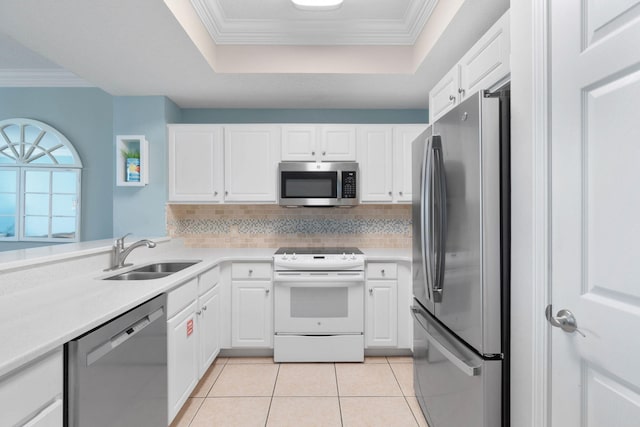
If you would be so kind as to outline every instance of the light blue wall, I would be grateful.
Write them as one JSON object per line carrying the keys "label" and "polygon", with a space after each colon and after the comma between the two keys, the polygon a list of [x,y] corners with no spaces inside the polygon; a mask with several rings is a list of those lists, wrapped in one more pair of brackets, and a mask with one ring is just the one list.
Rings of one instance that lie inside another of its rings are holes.
{"label": "light blue wall", "polygon": [[400,123],[428,123],[428,109],[391,110],[333,109],[182,109],[182,123],[360,123],[364,124],[385,123],[393,124]]}
{"label": "light blue wall", "polygon": [[[112,207],[113,169],[112,165],[113,111],[113,97],[97,88],[0,88],[0,120],[19,117],[39,120],[59,130],[75,147],[83,163],[81,204],[82,208],[81,240],[93,240],[106,238],[112,235]],[[0,251],[18,249],[43,245],[37,243],[18,242],[14,243],[0,243]]]}
{"label": "light blue wall", "polygon": [[113,236],[120,236],[130,232],[139,236],[162,236],[166,234],[165,211],[165,206],[167,198],[167,123],[175,122],[180,120],[180,109],[172,102],[165,97],[159,96],[147,97],[114,97],[114,109],[113,140],[115,145],[115,135],[144,134],[149,144],[149,185],[142,187],[114,187],[113,208]]}

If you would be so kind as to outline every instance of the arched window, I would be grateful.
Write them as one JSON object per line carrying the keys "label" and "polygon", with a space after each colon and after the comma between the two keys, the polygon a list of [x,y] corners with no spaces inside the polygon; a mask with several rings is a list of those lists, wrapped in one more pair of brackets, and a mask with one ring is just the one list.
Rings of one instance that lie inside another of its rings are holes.
{"label": "arched window", "polygon": [[65,136],[47,124],[31,119],[16,118],[0,121],[0,241],[24,241],[73,242],[79,240],[80,218],[80,196],[82,163],[75,149]]}

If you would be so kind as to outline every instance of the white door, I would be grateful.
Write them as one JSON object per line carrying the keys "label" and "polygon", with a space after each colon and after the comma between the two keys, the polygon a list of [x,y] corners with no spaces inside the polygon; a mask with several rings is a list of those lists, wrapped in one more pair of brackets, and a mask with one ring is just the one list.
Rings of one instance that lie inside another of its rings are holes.
{"label": "white door", "polygon": [[398,329],[397,324],[398,310],[397,299],[397,280],[372,280],[367,282],[367,293],[365,297],[366,307],[366,317],[365,344],[367,348],[376,347],[397,347],[397,335]]}
{"label": "white door", "polygon": [[324,125],[320,127],[321,149],[317,156],[319,161],[356,161],[356,131],[354,125]]}
{"label": "white door", "polygon": [[218,354],[220,349],[219,341],[220,321],[220,305],[219,286],[216,286],[203,295],[199,299],[198,312],[199,340],[199,377],[202,377],[213,362]]}
{"label": "white door", "polygon": [[272,347],[273,335],[272,283],[268,281],[233,281],[232,286],[232,347]]}
{"label": "white door", "polygon": [[175,417],[197,383],[198,379],[198,352],[196,322],[196,301],[167,321],[168,377],[168,413],[169,423]]}
{"label": "white door", "polygon": [[640,92],[640,0],[554,0],[549,2],[551,9],[551,118],[552,292],[553,314],[564,308],[572,312],[584,336],[552,327],[551,396],[551,426],[639,426],[640,420],[640,248]]}
{"label": "white door", "polygon": [[391,127],[371,125],[358,127],[358,140],[357,149],[358,161],[360,169],[360,202],[392,202],[393,198],[393,188],[392,131]]}
{"label": "white door", "polygon": [[394,127],[393,133],[393,169],[394,179],[393,177],[394,197],[397,202],[412,202],[412,143],[417,137],[422,132],[426,129],[427,125],[405,125]]}

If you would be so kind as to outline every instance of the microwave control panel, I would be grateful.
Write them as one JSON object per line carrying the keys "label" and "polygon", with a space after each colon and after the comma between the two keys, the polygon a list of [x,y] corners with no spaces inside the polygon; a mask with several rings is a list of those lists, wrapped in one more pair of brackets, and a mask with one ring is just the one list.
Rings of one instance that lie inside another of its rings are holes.
{"label": "microwave control panel", "polygon": [[356,190],[357,186],[356,179],[356,171],[342,171],[342,198],[356,198]]}

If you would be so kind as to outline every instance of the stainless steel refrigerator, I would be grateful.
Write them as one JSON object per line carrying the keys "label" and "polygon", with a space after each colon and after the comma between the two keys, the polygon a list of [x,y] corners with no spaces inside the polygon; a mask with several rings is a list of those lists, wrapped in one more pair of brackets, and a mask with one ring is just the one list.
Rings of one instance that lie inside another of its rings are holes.
{"label": "stainless steel refrigerator", "polygon": [[479,91],[434,123],[413,142],[413,249],[414,385],[417,398],[430,427],[503,427],[509,425],[509,243],[510,239],[509,164],[509,91],[507,87],[493,93]]}

